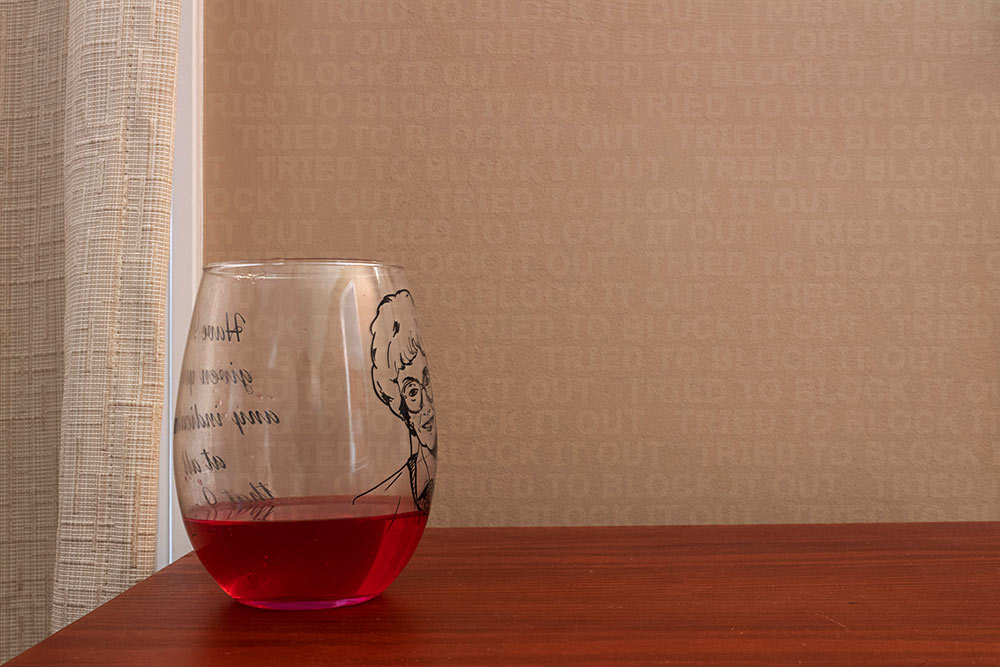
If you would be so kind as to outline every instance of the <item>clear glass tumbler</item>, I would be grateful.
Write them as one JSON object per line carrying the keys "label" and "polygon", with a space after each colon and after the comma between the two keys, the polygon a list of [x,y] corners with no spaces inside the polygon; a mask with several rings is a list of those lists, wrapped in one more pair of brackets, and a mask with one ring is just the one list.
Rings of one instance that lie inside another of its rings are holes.
{"label": "clear glass tumbler", "polygon": [[175,479],[186,529],[203,565],[230,597],[250,606],[277,609],[316,609],[360,603],[379,595],[396,578],[415,551],[427,521],[434,488],[437,452],[437,430],[428,363],[416,320],[415,305],[401,267],[371,261],[305,259],[215,263],[205,267],[187,342],[173,428]]}

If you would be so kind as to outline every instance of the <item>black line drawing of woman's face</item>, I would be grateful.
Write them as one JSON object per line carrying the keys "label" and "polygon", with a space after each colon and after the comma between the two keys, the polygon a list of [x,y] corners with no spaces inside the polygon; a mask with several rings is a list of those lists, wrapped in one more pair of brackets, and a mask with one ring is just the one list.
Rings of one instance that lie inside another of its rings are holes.
{"label": "black line drawing of woman's face", "polygon": [[436,470],[437,432],[432,387],[426,358],[417,328],[413,300],[408,290],[400,290],[381,299],[370,328],[372,335],[371,354],[373,387],[377,396],[406,426],[409,436],[409,456],[401,466],[378,484],[356,497],[355,501],[363,496],[379,491],[387,493],[406,471],[414,505],[422,512],[428,512],[434,487],[434,475]]}
{"label": "black line drawing of woman's face", "polygon": [[396,383],[400,390],[401,416],[411,432],[418,440],[420,444],[434,452],[437,446],[437,434],[431,382],[425,354],[419,350],[412,363],[403,367],[398,373]]}

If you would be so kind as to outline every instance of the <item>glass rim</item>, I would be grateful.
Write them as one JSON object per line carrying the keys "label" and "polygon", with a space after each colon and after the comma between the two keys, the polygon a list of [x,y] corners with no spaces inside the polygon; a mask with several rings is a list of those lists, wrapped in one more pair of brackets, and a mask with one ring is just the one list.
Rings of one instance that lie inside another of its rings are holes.
{"label": "glass rim", "polygon": [[203,271],[207,272],[220,270],[275,267],[288,266],[317,266],[340,267],[367,267],[374,268],[404,270],[402,265],[377,260],[354,258],[267,258],[265,259],[248,259],[217,261],[204,264]]}

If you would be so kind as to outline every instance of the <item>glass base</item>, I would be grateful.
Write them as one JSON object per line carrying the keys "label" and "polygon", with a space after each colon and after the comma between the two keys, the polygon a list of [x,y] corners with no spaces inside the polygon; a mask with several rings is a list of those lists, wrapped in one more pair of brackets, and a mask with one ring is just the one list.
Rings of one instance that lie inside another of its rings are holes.
{"label": "glass base", "polygon": [[233,598],[238,602],[251,607],[274,610],[312,610],[336,608],[360,604],[375,598],[377,594],[373,595],[335,600],[318,600],[284,601],[279,600],[261,601]]}

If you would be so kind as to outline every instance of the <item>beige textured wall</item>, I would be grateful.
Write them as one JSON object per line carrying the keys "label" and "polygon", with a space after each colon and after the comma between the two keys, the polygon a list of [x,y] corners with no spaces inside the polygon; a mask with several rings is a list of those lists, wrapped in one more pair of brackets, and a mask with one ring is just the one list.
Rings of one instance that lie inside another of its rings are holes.
{"label": "beige textured wall", "polygon": [[208,0],[206,7],[206,259],[276,256],[354,256],[384,258],[409,267],[435,376],[442,454],[433,521],[443,525],[812,522],[998,519],[996,443],[1000,427],[997,311],[1000,304],[1000,3],[983,0],[668,2],[448,1]]}

